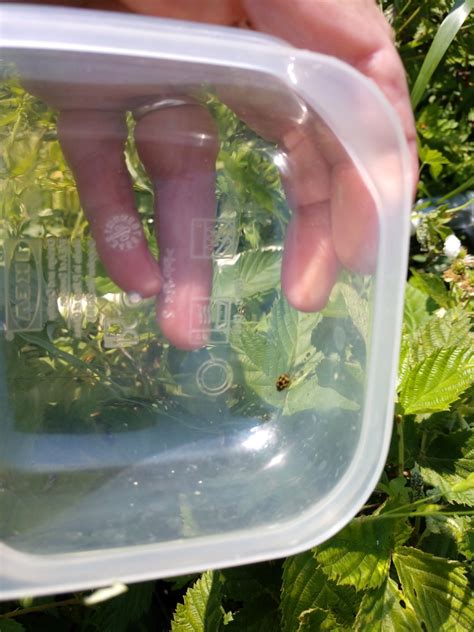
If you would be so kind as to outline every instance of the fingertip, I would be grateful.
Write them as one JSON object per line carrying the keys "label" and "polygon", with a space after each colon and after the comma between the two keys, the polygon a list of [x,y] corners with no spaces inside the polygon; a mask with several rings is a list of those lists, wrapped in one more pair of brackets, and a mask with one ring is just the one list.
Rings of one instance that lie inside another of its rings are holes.
{"label": "fingertip", "polygon": [[356,273],[365,275],[374,273],[377,261],[379,221],[376,204],[357,170],[351,162],[345,162],[335,167],[333,173],[331,199],[331,214],[333,241],[337,256],[343,266]]}
{"label": "fingertip", "polygon": [[192,299],[192,294],[186,293],[180,293],[168,303],[166,294],[164,293],[158,297],[156,308],[156,318],[161,331],[173,346],[184,351],[194,351],[206,346],[209,340],[209,326],[207,318],[202,319],[202,314],[208,314],[208,300],[198,300]]}
{"label": "fingertip", "polygon": [[341,267],[335,252],[332,240],[328,202],[312,205],[296,212],[289,225],[285,242],[285,248],[282,267],[282,289],[289,303],[296,309],[303,312],[316,312],[324,308],[339,274]]}

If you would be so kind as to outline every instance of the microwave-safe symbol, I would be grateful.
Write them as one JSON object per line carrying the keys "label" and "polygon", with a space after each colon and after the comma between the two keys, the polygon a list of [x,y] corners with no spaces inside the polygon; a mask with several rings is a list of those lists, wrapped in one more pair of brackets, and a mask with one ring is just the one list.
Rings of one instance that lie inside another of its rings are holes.
{"label": "microwave-safe symbol", "polygon": [[126,214],[122,214],[112,217],[106,222],[104,232],[104,240],[113,250],[127,251],[136,248],[139,244],[142,233],[141,225],[139,220]]}
{"label": "microwave-safe symbol", "polygon": [[221,298],[195,298],[191,300],[190,317],[197,316],[197,321],[192,324],[190,331],[190,342],[198,344],[203,340],[203,335],[208,335],[208,344],[227,344],[229,341],[231,321],[231,310],[232,304],[229,299]]}
{"label": "microwave-safe symbol", "polygon": [[224,360],[215,358],[211,358],[203,363],[198,369],[196,377],[197,384],[200,390],[206,395],[217,396],[223,394],[231,386],[233,379],[233,372],[231,366]]}
{"label": "microwave-safe symbol", "polygon": [[5,240],[5,291],[6,333],[7,339],[11,339],[14,332],[29,331],[41,331],[44,325],[42,310],[42,275],[41,240],[36,239]]}

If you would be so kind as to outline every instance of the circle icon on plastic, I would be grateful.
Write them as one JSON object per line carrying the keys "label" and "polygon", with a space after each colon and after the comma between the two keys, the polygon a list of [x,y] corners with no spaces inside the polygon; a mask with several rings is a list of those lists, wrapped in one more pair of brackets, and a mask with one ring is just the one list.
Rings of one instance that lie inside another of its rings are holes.
{"label": "circle icon on plastic", "polygon": [[202,393],[213,396],[217,396],[223,394],[231,386],[233,379],[233,372],[231,367],[225,360],[212,358],[204,362],[198,369],[196,377],[197,384]]}

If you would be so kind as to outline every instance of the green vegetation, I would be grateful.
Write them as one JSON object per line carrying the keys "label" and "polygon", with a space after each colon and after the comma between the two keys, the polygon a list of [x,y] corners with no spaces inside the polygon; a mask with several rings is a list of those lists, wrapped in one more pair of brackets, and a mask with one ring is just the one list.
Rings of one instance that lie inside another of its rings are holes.
{"label": "green vegetation", "polygon": [[[421,161],[418,198],[438,198],[435,209],[427,213],[428,202],[419,202],[412,215],[417,224],[410,257],[393,435],[387,463],[377,487],[356,518],[333,538],[312,550],[284,560],[129,586],[125,593],[93,606],[84,605],[85,593],[1,604],[0,632],[80,630],[86,632],[169,631],[310,632],[319,630],[469,632],[474,628],[473,572],[474,442],[474,355],[472,337],[474,262],[466,243],[452,260],[443,255],[444,240],[452,233],[450,222],[461,209],[452,199],[459,193],[473,189],[473,86],[472,15],[463,23],[430,79],[429,64],[422,65],[440,25],[453,6],[448,0],[384,0],[380,3],[391,20],[414,94]],[[266,157],[265,144],[244,128],[231,113],[212,103],[225,134],[220,157],[218,178],[220,213],[231,217],[236,208],[249,211],[239,214],[241,247],[247,253],[214,280],[220,296],[230,295],[238,277],[246,293],[240,296],[243,322],[238,336],[231,338],[233,365],[242,372],[246,388],[224,394],[226,409],[262,419],[275,407],[288,415],[324,403],[351,410],[357,403],[346,396],[344,388],[320,395],[327,386],[319,376],[330,359],[315,342],[327,319],[336,315],[348,326],[343,358],[336,358],[352,388],[364,362],[364,323],[345,317],[357,301],[366,301],[365,279],[342,279],[327,313],[302,315],[290,309],[276,288],[279,276],[279,255],[263,248],[283,233],[289,216],[276,173]],[[176,371],[183,357],[164,343],[154,325],[151,307],[137,346],[103,351],[103,331],[88,322],[80,339],[72,337],[64,323],[52,331],[21,335],[2,343],[11,380],[42,378],[43,388],[20,395],[10,403],[17,419],[23,419],[22,410],[36,408],[42,431],[54,430],[59,408],[71,422],[67,432],[118,431],[117,419],[126,419],[130,409],[150,412],[136,417],[153,424],[157,409],[179,419],[186,409],[187,393],[185,376]],[[1,87],[0,138],[5,151],[0,159],[0,218],[8,217],[10,235],[87,237],[87,226],[79,207],[75,187],[55,139],[54,115],[9,80]],[[137,202],[146,227],[151,216],[150,187],[130,148],[129,163],[135,174]],[[99,267],[100,306],[104,316],[122,314],[125,305],[103,297],[118,292]],[[279,392],[274,387],[275,373],[295,374],[293,387]],[[271,371],[263,360],[262,347],[272,358]],[[35,133],[21,131],[26,116]],[[59,386],[50,376],[60,373],[66,378]],[[263,310],[265,316],[256,322],[254,316]]]}

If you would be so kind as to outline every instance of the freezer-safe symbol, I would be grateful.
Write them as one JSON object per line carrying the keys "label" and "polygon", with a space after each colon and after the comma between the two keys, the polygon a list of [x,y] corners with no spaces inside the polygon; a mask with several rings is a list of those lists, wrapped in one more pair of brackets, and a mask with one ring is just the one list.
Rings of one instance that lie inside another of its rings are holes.
{"label": "freezer-safe symbol", "polygon": [[235,256],[237,248],[237,237],[236,222],[234,218],[220,218],[218,219],[207,218],[203,219],[193,219],[192,224],[191,247],[191,257],[199,259],[211,257],[218,258],[231,258]]}
{"label": "freezer-safe symbol", "polygon": [[109,219],[106,223],[104,231],[104,238],[109,247],[115,250],[125,251],[133,249],[138,245],[141,237],[141,225],[139,220],[126,214],[120,214]]}
{"label": "freezer-safe symbol", "polygon": [[200,390],[206,395],[217,396],[223,394],[231,386],[233,379],[233,371],[229,364],[224,360],[215,358],[211,358],[203,363],[198,369],[196,377],[197,384]]}

